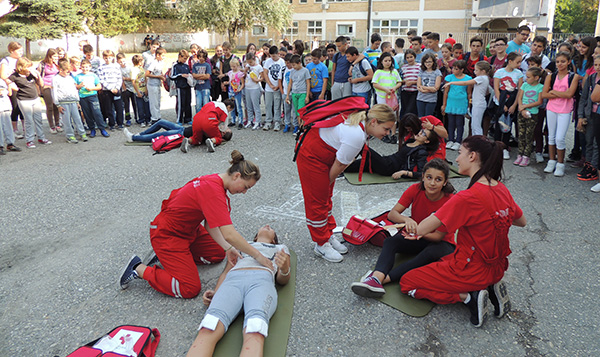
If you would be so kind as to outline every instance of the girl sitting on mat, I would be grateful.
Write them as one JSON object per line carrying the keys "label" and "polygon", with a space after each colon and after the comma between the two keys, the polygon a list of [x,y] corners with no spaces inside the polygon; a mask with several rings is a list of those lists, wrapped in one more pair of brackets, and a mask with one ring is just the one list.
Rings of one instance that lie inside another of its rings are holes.
{"label": "girl sitting on mat", "polygon": [[207,290],[203,295],[204,304],[209,306],[199,327],[199,333],[188,352],[187,357],[212,356],[216,345],[240,312],[244,309],[244,334],[242,350],[242,355],[262,355],[265,338],[268,334],[268,324],[276,309],[278,296],[274,283],[284,285],[288,283],[290,276],[290,256],[287,246],[279,244],[276,232],[268,225],[264,225],[259,231],[250,245],[261,253],[266,258],[273,262],[274,270],[266,268],[253,258],[245,254],[233,266],[229,260],[214,290]]}
{"label": "girl sitting on mat", "polygon": [[[385,176],[391,176],[395,179],[406,178],[411,178],[420,179],[429,155],[437,151],[439,144],[439,140],[438,136],[433,130],[421,129],[417,134],[404,145],[395,153],[391,155],[382,156],[370,147],[366,153],[364,166],[365,172],[370,172]],[[349,172],[359,172],[362,159],[356,160],[344,171]]]}
{"label": "girl sitting on mat", "polygon": [[[417,240],[404,238],[416,233],[417,225],[424,219],[444,205],[453,195],[455,189],[449,181],[449,165],[440,159],[434,159],[425,165],[424,173],[421,182],[413,184],[403,194],[398,202],[388,214],[388,220],[397,223],[405,223],[405,229],[385,240],[374,271],[368,272],[362,280],[351,285],[352,291],[360,296],[376,298],[383,296],[385,292],[383,285],[392,282],[398,282],[403,275],[410,270],[433,262],[453,252],[455,247],[454,232],[447,232],[442,228],[424,236],[424,239]],[[393,269],[396,253],[417,255]],[[408,216],[402,214],[410,205],[412,214]]]}
{"label": "girl sitting on mat", "polygon": [[438,304],[465,303],[471,312],[470,322],[476,327],[480,327],[487,317],[488,297],[494,306],[496,317],[501,318],[510,308],[510,301],[506,287],[501,280],[508,267],[508,256],[511,252],[509,245],[508,234],[511,225],[525,227],[526,220],[520,207],[516,204],[507,188],[500,181],[502,177],[503,143],[489,140],[486,136],[469,136],[463,140],[456,160],[460,173],[471,177],[468,189],[458,193],[431,215],[419,223],[414,239],[418,241],[422,237],[426,237],[443,225],[451,232],[458,229],[456,249],[452,255],[447,256],[440,261],[409,271],[399,280],[402,292],[418,299],[427,299]]}

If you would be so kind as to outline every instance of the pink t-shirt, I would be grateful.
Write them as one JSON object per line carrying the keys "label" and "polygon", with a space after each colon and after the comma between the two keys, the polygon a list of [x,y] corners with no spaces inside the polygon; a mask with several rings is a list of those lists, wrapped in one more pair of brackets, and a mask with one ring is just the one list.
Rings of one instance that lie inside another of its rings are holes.
{"label": "pink t-shirt", "polygon": [[56,74],[58,74],[59,70],[57,66],[53,64],[49,65],[45,63],[43,63],[43,75],[42,79],[45,86],[52,86],[52,80]]}
{"label": "pink t-shirt", "polygon": [[[573,98],[553,98],[548,100],[547,109],[555,113],[571,113],[573,110],[573,105],[574,101]],[[552,89],[558,91],[566,92],[569,88],[569,84],[568,75],[565,75],[561,80],[558,75],[557,75],[554,85]]]}

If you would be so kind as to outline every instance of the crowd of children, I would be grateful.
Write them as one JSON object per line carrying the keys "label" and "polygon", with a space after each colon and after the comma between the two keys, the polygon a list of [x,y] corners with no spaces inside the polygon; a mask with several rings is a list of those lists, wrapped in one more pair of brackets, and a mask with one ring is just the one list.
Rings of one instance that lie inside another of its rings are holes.
{"label": "crowd of children", "polygon": [[[297,40],[291,44],[284,40],[277,46],[265,44],[259,49],[250,43],[241,57],[232,54],[232,45],[226,42],[216,47],[214,57],[195,44],[178,52],[178,60],[169,67],[164,64],[165,51],[157,40],[149,42],[148,51],[128,59],[109,50],[102,51],[102,59],[95,56],[93,47],[83,40],[80,44],[81,56],[67,57],[63,48],[50,49],[35,71],[28,59],[22,57],[22,46],[15,41],[8,44],[9,55],[0,61],[0,98],[6,97],[3,117],[0,153],[20,150],[14,143],[25,135],[26,147],[33,148],[38,144],[50,144],[42,127],[42,96],[51,135],[64,131],[68,142],[77,143],[76,133],[85,141],[99,133],[107,138],[112,130],[138,123],[142,128],[161,119],[160,107],[162,86],[176,97],[177,124],[190,124],[195,113],[211,100],[235,99],[236,108],[231,112],[228,125],[234,128],[297,133],[301,125],[297,111],[311,101],[340,98],[349,95],[362,96],[367,104],[387,104],[398,113],[398,119],[410,113],[423,117],[433,115],[441,119],[448,131],[447,149],[458,150],[464,137],[479,134],[489,135],[505,143],[504,159],[510,159],[510,145],[519,146],[514,165],[529,166],[535,153],[535,163],[543,163],[545,154],[549,159],[544,171],[559,176],[565,175],[565,161],[573,161],[573,166],[582,167],[578,179],[593,181],[598,179],[594,129],[598,106],[591,100],[597,72],[594,55],[600,53],[595,37],[558,44],[553,62],[546,56],[548,40],[538,35],[528,44],[530,28],[521,26],[512,42],[502,36],[491,41],[488,49],[481,36],[470,38],[468,51],[451,37],[440,45],[440,34],[426,32],[419,36],[413,31],[408,32],[410,48],[404,49],[405,40],[398,38],[394,44],[383,42],[379,34],[372,34],[369,47],[362,51],[351,45],[351,38],[340,36],[334,42],[305,53],[303,41]],[[570,121],[576,121],[575,147],[567,157],[565,138]],[[397,136],[392,134],[383,139],[396,144]],[[466,119],[470,119],[469,134],[464,133]],[[23,121],[23,132],[16,126],[19,119]],[[78,89],[78,97],[73,96],[73,88]],[[592,189],[600,193],[600,184]],[[81,131],[80,121],[88,132]]]}

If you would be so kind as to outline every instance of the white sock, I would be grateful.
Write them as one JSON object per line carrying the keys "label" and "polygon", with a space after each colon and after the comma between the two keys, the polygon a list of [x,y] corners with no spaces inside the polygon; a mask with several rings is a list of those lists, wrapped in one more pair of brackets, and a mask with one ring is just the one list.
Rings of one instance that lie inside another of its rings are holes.
{"label": "white sock", "polygon": [[464,300],[464,304],[468,304],[469,303],[471,299],[471,295],[469,294],[467,294],[467,298]]}

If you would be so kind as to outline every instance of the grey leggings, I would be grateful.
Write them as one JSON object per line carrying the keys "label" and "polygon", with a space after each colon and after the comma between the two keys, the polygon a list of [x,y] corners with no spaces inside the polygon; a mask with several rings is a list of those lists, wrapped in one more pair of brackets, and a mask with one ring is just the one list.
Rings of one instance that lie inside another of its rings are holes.
{"label": "grey leggings", "polygon": [[246,105],[248,118],[248,122],[255,123],[260,123],[262,114],[261,113],[260,103],[261,91],[260,89],[245,89]]}
{"label": "grey leggings", "polygon": [[268,323],[277,308],[277,294],[272,273],[266,270],[236,270],[230,271],[212,299],[211,303],[199,328],[215,329],[218,321],[222,322],[226,330],[243,308],[245,314],[243,325],[247,333],[259,332],[266,337],[268,333]]}
{"label": "grey leggings", "polygon": [[43,106],[39,98],[28,100],[18,100],[18,104],[25,121],[25,136],[27,142],[33,142],[37,133],[38,140],[45,140],[45,135],[43,130],[42,121],[42,114]]}

